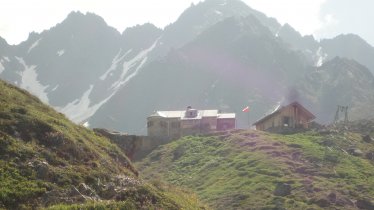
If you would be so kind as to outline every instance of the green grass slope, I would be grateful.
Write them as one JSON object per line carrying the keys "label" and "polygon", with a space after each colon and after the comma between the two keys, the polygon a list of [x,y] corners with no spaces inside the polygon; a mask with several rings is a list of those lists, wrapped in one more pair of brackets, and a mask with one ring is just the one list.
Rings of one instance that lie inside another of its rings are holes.
{"label": "green grass slope", "polygon": [[343,128],[317,132],[312,132],[289,135],[279,135],[256,131],[234,131],[229,134],[219,134],[203,137],[186,137],[158,148],[137,164],[139,169],[146,178],[157,178],[195,191],[201,199],[215,209],[374,209],[374,141],[363,141],[361,134],[351,132]]}
{"label": "green grass slope", "polygon": [[90,130],[72,123],[61,114],[43,104],[35,97],[26,92],[4,82],[0,80],[0,209],[37,209],[41,208],[62,209],[192,209],[203,208],[194,195],[176,188],[163,185],[151,185],[137,178],[138,173],[129,160],[119,148],[107,139],[96,135]]}

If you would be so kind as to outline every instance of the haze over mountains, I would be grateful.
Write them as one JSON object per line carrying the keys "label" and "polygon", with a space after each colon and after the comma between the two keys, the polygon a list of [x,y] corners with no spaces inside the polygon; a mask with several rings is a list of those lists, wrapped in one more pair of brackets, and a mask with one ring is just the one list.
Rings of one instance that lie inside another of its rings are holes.
{"label": "haze over mountains", "polygon": [[150,24],[140,25],[127,29],[122,33],[107,25],[101,17],[90,13],[73,12],[61,23],[52,28],[41,33],[31,33],[27,40],[18,45],[8,45],[4,39],[0,38],[0,77],[29,91],[64,114],[77,123],[86,123],[91,127],[104,127],[132,133],[145,133],[146,117],[156,110],[168,110],[183,109],[189,105],[203,109],[218,109],[225,111],[238,113],[238,127],[248,126],[248,116],[240,113],[241,109],[247,105],[251,106],[250,121],[253,122],[278,106],[297,99],[315,114],[318,122],[327,123],[332,121],[337,105],[346,105],[350,107],[350,117],[354,119],[374,117],[374,107],[370,106],[374,101],[374,48],[361,38],[353,34],[341,35],[335,38],[317,41],[311,36],[302,36],[288,24],[282,25],[275,20],[258,11],[252,9],[239,0],[206,0],[185,10],[178,20],[162,30]]}

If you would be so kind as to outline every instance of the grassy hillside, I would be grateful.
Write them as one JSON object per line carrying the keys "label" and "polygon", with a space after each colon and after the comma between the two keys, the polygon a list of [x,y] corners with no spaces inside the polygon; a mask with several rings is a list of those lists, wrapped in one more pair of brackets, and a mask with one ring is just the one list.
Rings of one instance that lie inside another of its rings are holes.
{"label": "grassy hillside", "polygon": [[370,139],[363,141],[361,134],[351,132],[343,126],[339,128],[291,135],[279,135],[256,131],[234,131],[229,134],[219,134],[203,137],[186,137],[158,148],[137,164],[140,171],[148,178],[158,178],[194,190],[200,197],[204,201],[215,209],[358,209],[374,209],[374,141]]}
{"label": "grassy hillside", "polygon": [[202,208],[193,194],[165,185],[150,185],[137,178],[138,173],[129,160],[119,148],[104,138],[96,135],[90,130],[72,123],[61,114],[43,104],[35,97],[0,80],[0,209],[23,209],[38,208],[65,209],[71,208],[76,209],[100,209],[104,208],[145,209],[178,209],[182,208],[189,209]]}

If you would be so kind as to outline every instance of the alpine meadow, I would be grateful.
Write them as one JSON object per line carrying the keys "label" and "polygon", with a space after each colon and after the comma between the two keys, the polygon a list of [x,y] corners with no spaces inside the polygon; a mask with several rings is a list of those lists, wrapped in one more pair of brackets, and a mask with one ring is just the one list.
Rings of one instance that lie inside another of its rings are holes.
{"label": "alpine meadow", "polygon": [[[318,37],[300,32],[290,24],[252,8],[248,0],[203,0],[192,3],[174,20],[161,29],[150,22],[128,27],[121,32],[98,14],[113,6],[113,1],[94,0],[86,9],[70,10],[63,20],[40,32],[30,32],[27,39],[17,44],[9,44],[1,33],[15,25],[19,28],[24,27],[8,17],[0,19],[0,210],[23,209],[200,209],[319,210],[361,209],[374,210],[374,47],[355,30],[332,37]],[[333,12],[347,5],[346,1],[322,0],[317,2],[320,7],[319,29],[334,30],[352,23]],[[56,7],[50,8],[46,2],[42,9],[61,10],[86,5],[87,2],[56,1]],[[146,16],[148,5],[156,2],[149,2],[135,14]],[[126,1],[113,10],[113,14],[131,4]],[[353,11],[355,6],[370,5],[363,2],[349,2]],[[41,2],[32,0],[36,14]],[[362,27],[371,32],[370,23],[362,22]],[[134,14],[122,12],[126,19],[135,18]],[[283,9],[288,5],[290,15],[294,8],[285,1]],[[309,24],[306,14],[298,18]],[[312,1],[304,0],[306,9]],[[261,2],[270,5],[273,0]]]}

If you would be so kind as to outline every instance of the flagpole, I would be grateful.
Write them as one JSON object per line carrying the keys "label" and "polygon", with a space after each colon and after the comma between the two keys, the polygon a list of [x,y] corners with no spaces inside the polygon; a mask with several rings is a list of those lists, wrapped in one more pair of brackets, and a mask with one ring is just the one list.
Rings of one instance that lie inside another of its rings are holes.
{"label": "flagpole", "polygon": [[248,128],[250,128],[250,116],[249,111],[250,113],[249,106],[247,106],[241,111],[243,112],[247,112],[248,114]]}
{"label": "flagpole", "polygon": [[250,128],[250,112],[248,110],[248,128]]}

